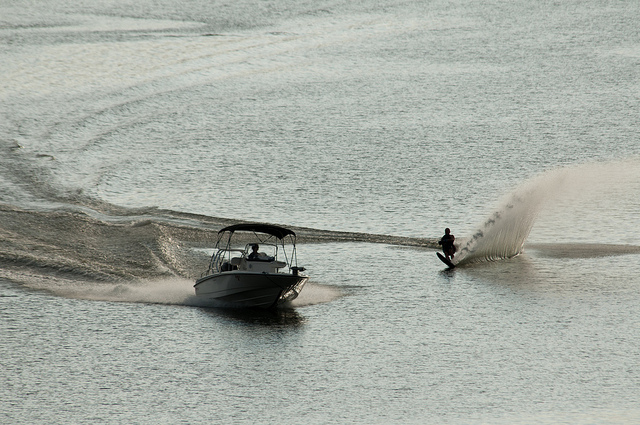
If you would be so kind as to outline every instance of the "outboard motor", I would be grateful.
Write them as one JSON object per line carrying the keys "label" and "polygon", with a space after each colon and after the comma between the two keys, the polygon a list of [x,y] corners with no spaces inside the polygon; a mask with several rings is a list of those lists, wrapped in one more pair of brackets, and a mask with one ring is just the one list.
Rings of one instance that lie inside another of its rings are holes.
{"label": "outboard motor", "polygon": [[293,267],[291,267],[292,274],[295,276],[297,276],[300,274],[298,273],[306,270],[304,267],[299,267],[295,266]]}

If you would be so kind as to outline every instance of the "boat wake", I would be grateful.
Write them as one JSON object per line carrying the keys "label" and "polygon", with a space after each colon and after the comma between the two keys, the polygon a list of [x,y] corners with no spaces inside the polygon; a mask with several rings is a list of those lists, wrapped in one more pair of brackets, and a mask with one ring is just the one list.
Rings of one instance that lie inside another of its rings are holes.
{"label": "boat wake", "polygon": [[[60,197],[45,206],[21,207],[0,202],[0,279],[70,297],[105,300],[193,305],[200,305],[194,298],[193,283],[208,263],[212,244],[220,228],[239,221],[150,208],[129,209],[78,197],[65,200]],[[551,231],[554,247],[547,244],[540,248],[554,256],[569,255],[578,256],[638,253],[637,247],[623,244],[636,244],[640,218],[637,214],[640,185],[640,158],[632,160],[584,165],[553,170],[527,181],[508,195],[469,238],[459,238],[457,265],[514,257],[521,253],[534,224],[541,223],[541,228],[549,234],[548,227],[569,223],[571,228],[591,232],[591,236],[578,239],[596,243],[591,247],[573,245],[568,249],[567,240],[555,240],[563,230]],[[301,228],[294,228],[301,243],[358,242],[437,248],[436,239],[402,237]],[[293,306],[307,305],[329,301],[341,296],[340,291],[317,284],[305,289]],[[563,215],[555,224],[538,219],[551,210],[560,210]],[[574,224],[576,219],[594,218],[607,230],[589,229],[592,220],[582,226]],[[617,203],[613,213],[609,207],[611,202]],[[606,234],[603,244],[599,237]],[[620,229],[616,235],[610,229]]]}
{"label": "boat wake", "polygon": [[291,302],[291,307],[299,307],[312,305],[331,302],[345,295],[339,287],[329,285],[309,282],[304,289],[296,299]]}
{"label": "boat wake", "polygon": [[181,278],[154,279],[138,281],[122,282],[100,282],[80,281],[74,282],[68,279],[57,279],[49,277],[45,279],[36,279],[25,284],[30,288],[48,292],[55,295],[67,298],[97,301],[120,302],[199,306],[193,292],[193,281]]}
{"label": "boat wake", "polygon": [[[135,303],[159,304],[209,308],[226,307],[224,303],[208,300],[194,295],[193,284],[192,280],[177,277],[126,282],[99,282],[75,281],[51,277],[43,278],[40,276],[27,282],[22,282],[29,288],[67,298],[97,301]],[[306,285],[305,289],[296,300],[287,305],[292,308],[330,302],[344,295],[340,288],[328,285],[310,282]]]}
{"label": "boat wake", "polygon": [[[634,160],[579,165],[552,170],[535,177],[518,187],[503,200],[498,208],[482,223],[471,237],[463,238],[458,247],[458,265],[511,258],[522,253],[526,241],[541,211],[550,205],[560,202],[576,202],[587,195],[593,196],[594,192],[609,194],[613,188],[619,191],[624,190],[625,183],[630,183],[636,188],[640,182],[640,165],[635,158]],[[575,205],[566,205],[570,208],[579,208]]]}
{"label": "boat wake", "polygon": [[[60,297],[101,301],[179,305],[208,308],[218,307],[222,304],[195,297],[193,284],[209,263],[212,245],[220,228],[237,221],[150,208],[144,209],[130,209],[103,204],[100,209],[94,204],[87,202],[83,204],[67,203],[58,208],[28,209],[0,203],[0,281],[5,280],[38,291],[43,291]],[[419,245],[425,241],[418,239],[296,228],[297,232],[306,243],[354,241]],[[299,307],[329,302],[345,295],[338,287],[311,281],[289,307]]]}

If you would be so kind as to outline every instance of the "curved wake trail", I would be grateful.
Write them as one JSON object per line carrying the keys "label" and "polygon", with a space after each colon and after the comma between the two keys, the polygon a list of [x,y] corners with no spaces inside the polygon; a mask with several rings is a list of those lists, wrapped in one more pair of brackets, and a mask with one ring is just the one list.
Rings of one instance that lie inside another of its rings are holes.
{"label": "curved wake trail", "polygon": [[463,239],[458,250],[458,265],[511,258],[522,253],[525,242],[531,231],[539,214],[549,203],[567,195],[574,197],[597,191],[607,193],[614,187],[619,189],[625,183],[637,184],[640,180],[640,159],[602,163],[594,163],[552,170],[533,178],[517,188],[502,201],[499,208],[493,212],[470,238]]}

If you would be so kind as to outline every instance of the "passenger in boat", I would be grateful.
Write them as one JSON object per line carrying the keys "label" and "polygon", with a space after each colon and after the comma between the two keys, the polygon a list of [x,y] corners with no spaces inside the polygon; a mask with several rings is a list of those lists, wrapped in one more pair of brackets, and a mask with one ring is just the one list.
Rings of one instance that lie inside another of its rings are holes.
{"label": "passenger in boat", "polygon": [[248,255],[247,259],[251,261],[273,261],[273,258],[268,256],[264,253],[262,252],[258,252],[259,246],[258,244],[254,244],[250,247],[252,248],[252,252]]}
{"label": "passenger in boat", "polygon": [[450,233],[450,228],[445,228],[445,234],[438,243],[438,244],[442,246],[443,252],[446,258],[450,260],[453,260],[455,252],[456,252],[456,248],[454,244],[455,236]]}

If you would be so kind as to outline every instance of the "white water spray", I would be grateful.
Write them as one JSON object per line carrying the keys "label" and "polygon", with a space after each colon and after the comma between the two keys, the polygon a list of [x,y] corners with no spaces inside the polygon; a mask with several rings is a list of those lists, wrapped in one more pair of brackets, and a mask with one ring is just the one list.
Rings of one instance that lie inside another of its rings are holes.
{"label": "white water spray", "polygon": [[620,193],[611,193],[615,191],[628,193],[629,188],[636,190],[640,187],[640,158],[631,160],[602,163],[593,163],[552,170],[533,178],[517,188],[502,201],[499,208],[485,221],[471,237],[463,240],[458,249],[457,263],[461,264],[510,258],[519,255],[522,251],[526,240],[540,212],[549,204],[561,200],[583,198],[599,193],[620,200]]}

